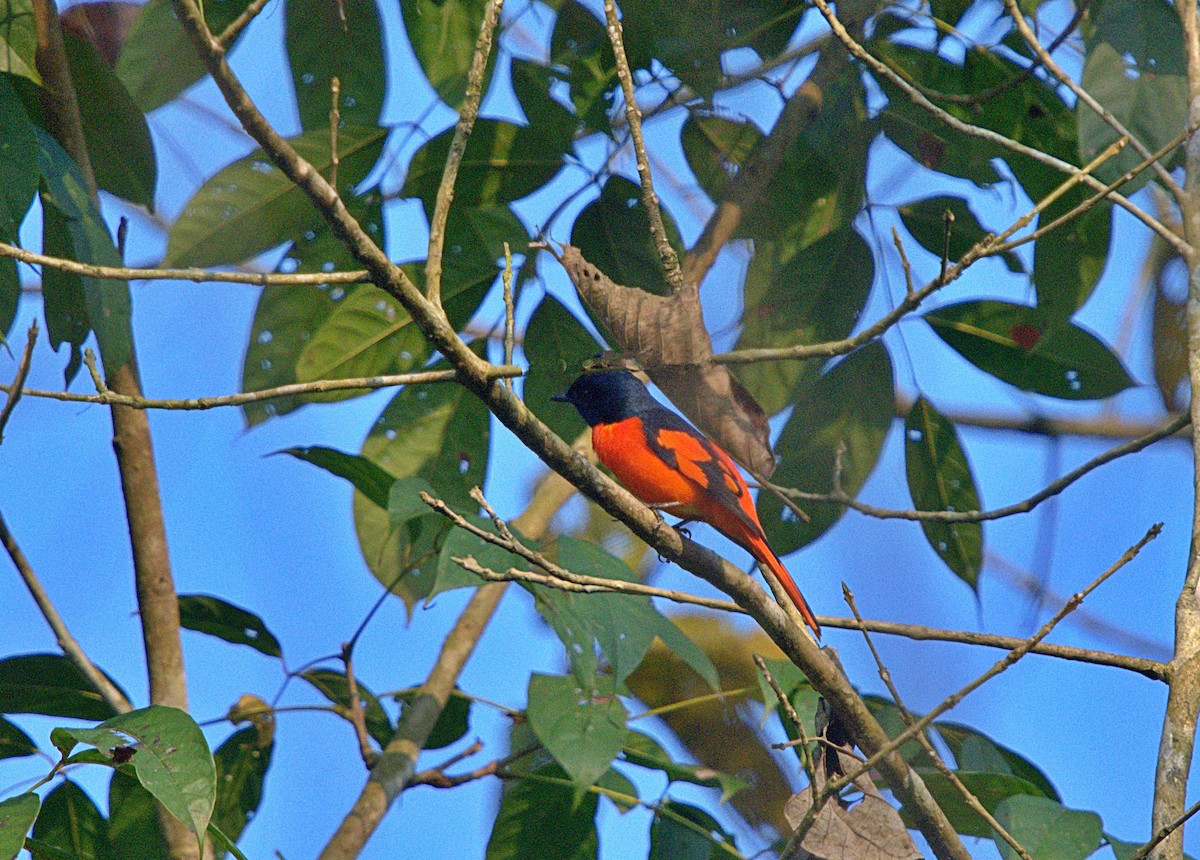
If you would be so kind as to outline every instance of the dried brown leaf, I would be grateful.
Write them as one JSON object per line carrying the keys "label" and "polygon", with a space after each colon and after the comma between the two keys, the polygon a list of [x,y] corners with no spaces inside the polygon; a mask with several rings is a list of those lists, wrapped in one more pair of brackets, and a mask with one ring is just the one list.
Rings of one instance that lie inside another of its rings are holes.
{"label": "dried brown leaf", "polygon": [[708,363],[713,353],[710,339],[704,323],[697,285],[689,284],[671,296],[660,296],[617,284],[584,258],[578,248],[568,245],[563,248],[561,262],[585,303],[605,323],[623,353],[636,359],[666,396],[702,431],[718,442],[732,457],[753,472],[766,477],[774,470],[775,462],[770,446],[767,417],[760,406],[724,366]]}
{"label": "dried brown leaf", "polygon": [[[854,782],[864,794],[862,800],[848,810],[834,798],[826,802],[802,840],[783,860],[918,860],[921,856],[900,817],[899,812],[884,799],[868,776],[864,775]],[[813,804],[812,786],[789,798],[783,810],[789,823],[795,829]],[[854,766],[854,762],[847,761],[847,766]]]}
{"label": "dried brown leaf", "polygon": [[142,9],[142,3],[124,2],[97,2],[74,5],[61,14],[61,25],[83,39],[92,43],[108,63],[114,67],[134,21]]}

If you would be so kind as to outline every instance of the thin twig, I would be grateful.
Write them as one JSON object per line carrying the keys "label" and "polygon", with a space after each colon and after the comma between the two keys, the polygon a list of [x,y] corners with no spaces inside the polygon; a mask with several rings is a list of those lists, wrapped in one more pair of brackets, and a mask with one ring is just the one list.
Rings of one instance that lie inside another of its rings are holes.
{"label": "thin twig", "polygon": [[338,172],[340,161],[338,150],[338,134],[341,122],[339,105],[341,90],[341,84],[338,76],[332,76],[330,83],[331,102],[330,113],[330,167],[329,184],[336,191],[338,187]]}
{"label": "thin twig", "polygon": [[[1027,851],[995,818],[983,805],[975,794],[968,789],[958,776],[947,764],[933,745],[924,731],[920,731],[915,736],[935,766],[955,788],[968,806],[989,826],[1024,860],[1034,860]],[[888,690],[904,721],[911,726],[915,721],[903,702],[890,673],[877,650],[858,609],[853,593],[843,581],[842,586],[845,601],[849,607],[877,667],[878,674]]]}
{"label": "thin twig", "polygon": [[13,259],[31,265],[44,266],[86,277],[127,281],[146,280],[172,280],[176,281],[234,283],[258,286],[302,286],[367,283],[371,280],[367,272],[362,270],[322,273],[296,273],[288,274],[215,271],[199,268],[153,268],[101,266],[40,254],[0,241],[0,257]]}
{"label": "thin twig", "polygon": [[791,702],[782,690],[761,656],[754,653],[753,660],[777,698],[781,710],[794,727],[797,734],[797,740],[795,744],[800,750],[802,764],[811,785],[815,782],[813,765],[808,746],[808,739],[805,732],[803,723]]}
{"label": "thin twig", "polygon": [[454,186],[478,113],[488,61],[496,28],[499,22],[503,0],[490,0],[486,8],[468,75],[467,84],[453,138],[446,159],[431,219],[426,264],[426,295],[430,303],[441,310],[441,288],[442,258],[447,220],[454,195]]}
{"label": "thin twig", "polygon": [[349,719],[354,728],[359,747],[360,754],[365,765],[369,770],[379,761],[380,753],[373,747],[366,725],[365,717],[353,667],[353,643],[347,642],[341,646],[341,659],[344,665],[347,688]]}
{"label": "thin twig", "polygon": [[1176,434],[1190,423],[1188,414],[1181,414],[1165,425],[1150,433],[1109,449],[1044,487],[1026,499],[1003,507],[987,511],[924,511],[881,508],[858,501],[844,492],[823,494],[805,492],[768,483],[764,484],[783,496],[805,502],[842,505],[868,516],[883,519],[897,519],[951,523],[989,521],[1031,511],[1044,501],[1059,494],[1090,472],[1121,457],[1138,452],[1155,443]]}
{"label": "thin twig", "polygon": [[624,46],[621,24],[614,0],[605,0],[604,5],[608,36],[614,51],[617,76],[623,92],[626,118],[635,155],[643,202],[646,208],[651,233],[665,278],[674,293],[683,288],[683,279],[677,255],[668,238],[654,187],[641,126],[641,114],[637,104],[634,83]]}
{"label": "thin twig", "polygon": [[217,38],[218,44],[227,50],[231,44],[244,29],[262,10],[270,0],[252,0],[238,17],[226,27]]}
{"label": "thin twig", "polygon": [[1017,30],[1025,42],[1048,72],[1070,90],[1077,98],[1076,112],[1080,109],[1077,103],[1082,103],[1095,112],[1121,137],[1127,137],[1134,148],[1143,159],[1150,160],[1157,179],[1177,201],[1181,200],[1183,191],[1163,165],[1151,154],[1147,146],[1128,129],[1107,109],[1060,67],[1049,52],[1040,42],[1014,0],[1002,0]]}
{"label": "thin twig", "polygon": [[38,331],[38,326],[36,318],[31,324],[27,334],[27,342],[16,372],[13,383],[5,389],[8,394],[4,405],[0,410],[0,443],[2,443],[4,430],[17,403],[22,396],[24,383],[30,370],[32,355],[36,342]]}
{"label": "thin twig", "polygon": [[70,659],[109,706],[119,713],[126,713],[133,710],[133,706],[120,690],[95,666],[69,630],[53,604],[29,562],[0,513],[0,540],[51,630],[64,654]]}
{"label": "thin twig", "polygon": [[[504,350],[504,363],[512,366],[515,340],[515,304],[513,290],[513,279],[512,256],[509,244],[506,240],[503,244],[505,263],[501,278],[505,311],[505,322],[503,346]],[[511,392],[512,386],[511,380],[506,380],[505,384]]]}
{"label": "thin twig", "polygon": [[933,721],[956,706],[965,697],[991,679],[1005,671],[1027,654],[1051,632],[1059,622],[1078,607],[1088,595],[1136,557],[1142,548],[1161,533],[1162,523],[1152,526],[1138,542],[1123,553],[1119,559],[1082,590],[1073,595],[1037,632],[1011,651],[986,671],[955,693],[950,695],[929,712],[872,754],[861,768],[834,781],[837,790],[852,783],[861,773],[865,773],[886,755],[925,730]]}
{"label": "thin twig", "polygon": [[1143,860],[1162,842],[1174,833],[1200,810],[1200,801],[1197,801],[1185,810],[1178,818],[1164,826],[1157,832],[1151,840],[1129,856],[1126,860]]}
{"label": "thin twig", "polygon": [[[430,384],[456,381],[458,374],[454,369],[368,377],[322,380],[306,383],[296,383],[255,391],[209,397],[177,399],[158,399],[118,394],[105,386],[95,394],[80,394],[71,392],[33,389],[22,389],[23,395],[63,401],[125,406],[134,409],[201,410],[245,404],[284,397],[347,390],[373,390],[382,388],[421,384]],[[493,378],[521,377],[523,369],[516,366],[494,366],[490,372]],[[0,384],[0,391],[12,391],[12,386]]]}
{"label": "thin twig", "polygon": [[[812,0],[835,34],[851,54],[902,90],[914,103],[923,108],[949,127],[966,135],[987,141],[1061,172],[1070,174],[1077,170],[1076,166],[1032,147],[1027,146],[988,129],[964,122],[935,104],[890,68],[875,57],[850,35],[826,0]],[[1190,256],[1189,245],[1159,221],[1122,195],[1112,192],[1111,199],[1159,235],[1185,257]],[[1090,187],[1099,190],[1105,186],[1089,175],[1085,180]]]}

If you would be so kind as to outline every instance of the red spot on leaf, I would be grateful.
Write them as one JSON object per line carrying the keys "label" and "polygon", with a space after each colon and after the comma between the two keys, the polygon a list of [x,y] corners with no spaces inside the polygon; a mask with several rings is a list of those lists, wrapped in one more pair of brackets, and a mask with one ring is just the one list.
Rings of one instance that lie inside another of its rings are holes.
{"label": "red spot on leaf", "polygon": [[1019,323],[1011,328],[1010,332],[1010,336],[1015,343],[1023,349],[1030,350],[1035,346],[1042,334],[1041,330],[1031,324],[1025,323]]}

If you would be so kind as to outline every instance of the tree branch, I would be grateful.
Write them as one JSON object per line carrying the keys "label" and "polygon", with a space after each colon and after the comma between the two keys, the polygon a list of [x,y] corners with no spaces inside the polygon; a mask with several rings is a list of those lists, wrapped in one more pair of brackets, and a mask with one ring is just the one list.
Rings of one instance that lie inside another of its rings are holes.
{"label": "tree branch", "polygon": [[3,440],[3,432],[17,403],[24,392],[23,385],[28,375],[38,332],[38,327],[36,318],[31,324],[27,334],[27,341],[12,384],[3,388],[9,394],[3,406],[0,410],[0,444]]}
{"label": "tree branch", "polygon": [[134,709],[124,695],[92,662],[78,642],[69,631],[4,520],[0,514],[0,540],[47,623],[53,632],[62,651],[80,670],[104,700],[118,713],[126,713]]}

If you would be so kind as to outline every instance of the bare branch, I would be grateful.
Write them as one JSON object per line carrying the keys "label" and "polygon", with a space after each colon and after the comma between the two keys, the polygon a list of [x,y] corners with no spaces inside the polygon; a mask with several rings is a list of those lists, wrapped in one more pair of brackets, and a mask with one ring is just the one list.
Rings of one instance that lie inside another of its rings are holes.
{"label": "bare branch", "polygon": [[441,287],[442,259],[446,225],[458,173],[478,112],[483,93],[484,79],[495,31],[499,21],[503,0],[490,0],[486,8],[468,75],[467,84],[453,138],[447,156],[437,194],[430,226],[426,264],[426,297],[441,312]]}
{"label": "bare branch", "polygon": [[36,318],[31,324],[27,334],[27,341],[12,384],[5,389],[9,395],[0,411],[0,444],[3,440],[3,431],[16,405],[23,393],[23,386],[30,369],[33,350],[35,346],[38,330]]}
{"label": "bare branch", "polygon": [[643,201],[647,211],[651,233],[666,280],[673,292],[679,292],[684,283],[677,255],[667,236],[652,178],[641,127],[641,114],[637,104],[633,79],[624,47],[622,29],[615,2],[611,0],[605,0],[604,5],[608,36],[614,51],[617,76],[623,92],[626,118],[635,154]]}

